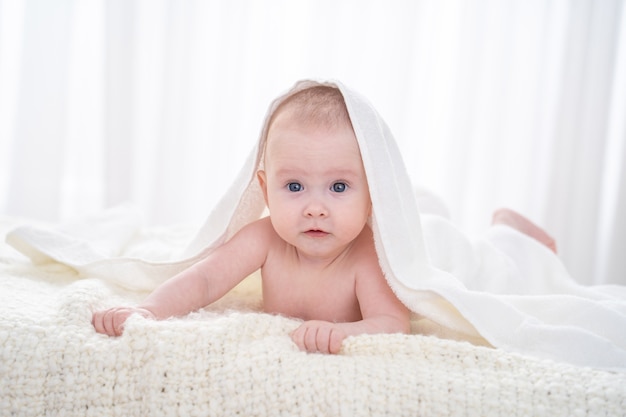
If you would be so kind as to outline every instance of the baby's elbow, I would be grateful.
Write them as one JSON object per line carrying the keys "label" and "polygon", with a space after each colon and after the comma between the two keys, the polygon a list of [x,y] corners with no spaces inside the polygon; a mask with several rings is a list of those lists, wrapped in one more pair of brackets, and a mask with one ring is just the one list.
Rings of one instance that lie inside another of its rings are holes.
{"label": "baby's elbow", "polygon": [[397,329],[396,333],[407,334],[411,334],[411,312],[406,306],[402,305],[400,310],[395,315],[395,321]]}
{"label": "baby's elbow", "polygon": [[398,324],[398,329],[396,333],[406,334],[410,334],[411,332],[411,325],[410,320],[408,317],[405,319],[401,319]]}
{"label": "baby's elbow", "polygon": [[410,318],[409,314],[403,315],[397,315],[389,316],[389,319],[387,327],[387,333],[407,334],[411,334],[411,327]]}

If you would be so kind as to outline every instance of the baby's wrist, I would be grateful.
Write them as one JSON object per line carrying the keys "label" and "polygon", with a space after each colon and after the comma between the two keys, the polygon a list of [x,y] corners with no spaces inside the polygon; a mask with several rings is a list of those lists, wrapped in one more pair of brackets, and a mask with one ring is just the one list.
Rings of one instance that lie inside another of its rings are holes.
{"label": "baby's wrist", "polygon": [[143,316],[143,317],[151,319],[156,320],[160,317],[158,315],[154,310],[154,309],[148,306],[140,306],[136,307],[137,312]]}

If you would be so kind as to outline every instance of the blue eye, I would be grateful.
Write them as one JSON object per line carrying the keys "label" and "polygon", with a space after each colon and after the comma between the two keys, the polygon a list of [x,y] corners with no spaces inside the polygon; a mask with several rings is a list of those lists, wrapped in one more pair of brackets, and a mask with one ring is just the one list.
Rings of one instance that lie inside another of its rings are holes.
{"label": "blue eye", "polygon": [[303,188],[301,184],[296,182],[291,182],[287,184],[287,187],[290,192],[298,192],[302,190],[302,188]]}
{"label": "blue eye", "polygon": [[347,187],[347,186],[345,183],[341,182],[335,182],[331,187],[331,188],[333,192],[342,193],[346,191]]}

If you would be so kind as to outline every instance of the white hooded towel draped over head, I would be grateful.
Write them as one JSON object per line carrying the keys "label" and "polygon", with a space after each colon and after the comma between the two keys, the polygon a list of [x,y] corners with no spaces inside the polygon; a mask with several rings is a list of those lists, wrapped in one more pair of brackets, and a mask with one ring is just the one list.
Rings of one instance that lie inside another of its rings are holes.
{"label": "white hooded towel draped over head", "polygon": [[401,301],[415,313],[470,340],[481,337],[497,348],[580,365],[626,372],[626,286],[586,287],[576,284],[554,253],[535,240],[506,226],[494,226],[482,237],[470,240],[442,216],[420,212],[414,187],[406,171],[402,156],[388,127],[368,101],[339,82],[302,81],[272,103],[268,111],[262,132],[239,175],[211,213],[183,254],[167,261],[138,257],[119,256],[120,248],[132,229],[134,222],[114,211],[97,225],[90,224],[89,230],[76,225],[53,231],[31,226],[18,227],[7,236],[7,241],[37,263],[52,260],[71,266],[85,277],[97,277],[131,289],[149,290],[199,260],[245,225],[259,218],[266,206],[256,178],[271,116],[280,103],[294,93],[319,84],[337,87],[344,97],[362,156],[372,199],[372,225],[379,262],[390,286]]}

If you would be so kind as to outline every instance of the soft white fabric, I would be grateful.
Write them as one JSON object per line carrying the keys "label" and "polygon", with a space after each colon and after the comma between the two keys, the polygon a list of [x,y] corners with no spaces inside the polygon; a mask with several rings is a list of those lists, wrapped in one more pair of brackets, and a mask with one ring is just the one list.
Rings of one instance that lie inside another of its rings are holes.
{"label": "soft white fabric", "polygon": [[[187,317],[157,322],[131,317],[121,338],[110,338],[96,333],[90,323],[92,309],[138,302],[146,293],[126,290],[100,279],[81,278],[71,269],[56,262],[34,265],[7,245],[0,245],[0,415],[81,417],[88,416],[270,416],[498,416],[622,416],[626,399],[626,374],[594,370],[423,335],[363,335],[346,339],[338,355],[309,354],[299,351],[288,335],[301,321],[257,312],[260,306],[260,281],[258,275],[250,277],[219,302]],[[175,226],[158,230],[139,228],[121,254],[141,253],[157,256],[185,245],[190,231]],[[0,218],[1,235],[16,221]],[[94,228],[99,228],[99,219],[91,219]]]}
{"label": "soft white fabric", "polygon": [[[507,350],[597,368],[626,371],[626,287],[582,287],[573,281],[556,256],[541,244],[507,227],[496,227],[480,239],[470,240],[440,215],[420,215],[412,184],[406,172],[400,152],[389,129],[369,102],[340,83],[332,82],[343,93],[360,148],[369,185],[373,209],[372,224],[379,261],[390,285],[397,295],[412,311],[471,340],[481,336],[494,346]],[[128,288],[149,289],[196,261],[243,226],[263,215],[264,203],[255,175],[262,157],[261,151],[266,137],[266,124],[242,171],[183,254],[174,260],[156,262],[148,256],[135,258],[119,257],[98,253],[87,240],[34,228],[20,228],[8,235],[8,242],[36,260],[46,256],[75,268],[83,275],[108,279]],[[318,83],[304,80],[271,105],[266,120],[285,96]]]}

